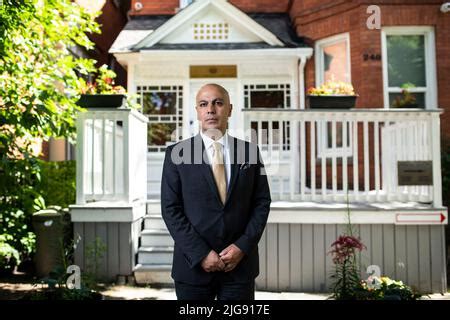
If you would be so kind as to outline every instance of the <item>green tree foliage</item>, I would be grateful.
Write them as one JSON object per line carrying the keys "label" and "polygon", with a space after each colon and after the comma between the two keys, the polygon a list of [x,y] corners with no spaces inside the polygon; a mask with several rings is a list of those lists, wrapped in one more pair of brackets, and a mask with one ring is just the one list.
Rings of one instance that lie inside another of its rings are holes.
{"label": "green tree foliage", "polygon": [[42,196],[34,188],[39,181],[41,168],[32,147],[35,140],[45,140],[51,137],[67,137],[73,142],[75,135],[75,121],[77,112],[82,110],[76,105],[82,76],[95,71],[94,60],[76,57],[72,53],[75,48],[93,49],[93,44],[86,34],[100,32],[99,26],[95,21],[96,14],[91,14],[74,2],[67,0],[4,0],[0,10],[0,196],[0,234],[9,234],[13,236],[10,244],[22,253],[32,250],[32,244],[29,226],[32,212],[45,206]]}

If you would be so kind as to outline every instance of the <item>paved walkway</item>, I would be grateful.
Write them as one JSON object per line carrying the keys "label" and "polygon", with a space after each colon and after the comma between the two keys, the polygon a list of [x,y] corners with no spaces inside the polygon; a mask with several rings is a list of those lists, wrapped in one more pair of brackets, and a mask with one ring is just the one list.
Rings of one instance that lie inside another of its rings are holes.
{"label": "paved walkway", "polygon": [[[176,300],[176,295],[173,288],[159,288],[143,287],[121,286],[113,286],[102,292],[106,299],[130,299],[128,300],[136,299],[141,300],[145,299],[156,300]],[[255,300],[324,300],[328,298],[329,294],[319,294],[297,293],[284,292],[280,293],[260,291],[256,291],[255,296]]]}
{"label": "paved walkway", "polygon": [[[139,300],[175,300],[176,296],[173,288],[160,288],[144,287],[122,286],[113,286],[102,292],[106,299],[116,299]],[[256,291],[255,298],[257,300],[326,300],[329,296],[329,294],[308,293],[303,293],[283,292],[279,293],[275,292]],[[427,296],[425,296],[421,299],[428,300],[446,300],[450,301],[450,292],[444,295],[438,294],[434,294]]]}
{"label": "paved walkway", "polygon": [[[173,288],[157,288],[149,286],[111,285],[100,291],[106,299],[115,300],[175,300],[176,296]],[[0,279],[0,300],[12,300],[19,299],[28,292],[39,288],[40,286],[33,286],[33,282],[31,278],[24,276],[16,276],[12,277]],[[276,292],[256,291],[255,300],[324,300],[328,298],[329,294],[308,293]],[[450,293],[446,293],[445,295],[435,294],[423,297],[424,300],[446,300],[450,301]]]}

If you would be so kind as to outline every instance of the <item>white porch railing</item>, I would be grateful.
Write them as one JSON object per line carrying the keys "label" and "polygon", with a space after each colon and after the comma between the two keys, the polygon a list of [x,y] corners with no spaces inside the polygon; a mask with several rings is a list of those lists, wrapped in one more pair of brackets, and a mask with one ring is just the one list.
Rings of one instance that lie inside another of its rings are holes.
{"label": "white porch railing", "polygon": [[91,109],[78,115],[77,122],[77,204],[81,205],[88,202],[105,201],[121,201],[129,203],[139,199],[145,200],[147,196],[147,118],[135,110],[125,109]]}
{"label": "white porch railing", "polygon": [[[244,115],[246,133],[252,128],[251,140],[259,145],[265,162],[273,200],[306,201],[321,201],[356,202],[415,201],[432,203],[434,207],[442,207],[440,155],[440,122],[439,115],[443,111],[366,109],[340,110],[297,110],[245,109]],[[428,161],[432,161],[433,186],[398,186],[397,161]]]}

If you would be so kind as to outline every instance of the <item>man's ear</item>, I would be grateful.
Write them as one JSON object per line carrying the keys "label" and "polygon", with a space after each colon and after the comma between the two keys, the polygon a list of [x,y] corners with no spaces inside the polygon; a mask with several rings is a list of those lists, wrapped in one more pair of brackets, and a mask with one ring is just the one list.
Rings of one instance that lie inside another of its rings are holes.
{"label": "man's ear", "polygon": [[230,109],[228,117],[230,117],[232,114],[233,106],[234,105],[230,104]]}
{"label": "man's ear", "polygon": [[198,113],[198,108],[199,107],[195,106],[197,116],[197,120],[200,121],[199,112]]}

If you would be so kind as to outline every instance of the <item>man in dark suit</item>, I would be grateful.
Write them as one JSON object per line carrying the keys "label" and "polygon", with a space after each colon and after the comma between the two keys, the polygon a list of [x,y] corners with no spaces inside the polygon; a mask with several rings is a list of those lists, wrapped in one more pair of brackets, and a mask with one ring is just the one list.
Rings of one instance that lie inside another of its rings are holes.
{"label": "man in dark suit", "polygon": [[177,298],[183,300],[254,300],[255,279],[259,272],[258,243],[266,225],[271,203],[270,191],[263,163],[257,145],[229,136],[227,132],[228,119],[233,111],[228,93],[224,88],[216,84],[207,84],[200,89],[196,97],[196,106],[197,116],[201,126],[199,134],[167,148],[164,162],[161,191],[162,216],[175,242],[172,271]]}

